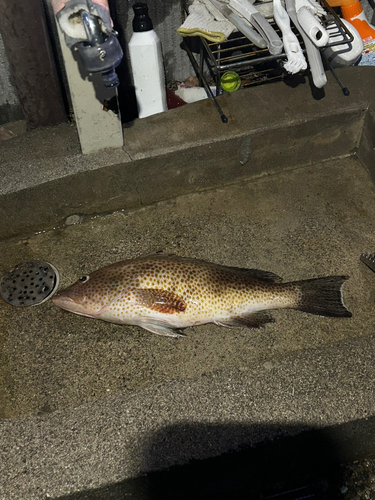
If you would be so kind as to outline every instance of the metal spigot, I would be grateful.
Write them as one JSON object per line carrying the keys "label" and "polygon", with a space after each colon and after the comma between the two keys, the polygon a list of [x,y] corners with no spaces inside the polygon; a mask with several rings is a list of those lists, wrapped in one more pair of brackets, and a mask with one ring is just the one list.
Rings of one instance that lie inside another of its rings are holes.
{"label": "metal spigot", "polygon": [[96,73],[101,72],[104,85],[111,88],[119,86],[119,79],[114,69],[120,64],[123,56],[123,52],[117,37],[117,32],[113,29],[110,35],[103,32],[99,23],[98,17],[93,15],[83,10],[80,15],[88,40],[77,43],[76,48],[80,56],[85,69],[91,73]]}

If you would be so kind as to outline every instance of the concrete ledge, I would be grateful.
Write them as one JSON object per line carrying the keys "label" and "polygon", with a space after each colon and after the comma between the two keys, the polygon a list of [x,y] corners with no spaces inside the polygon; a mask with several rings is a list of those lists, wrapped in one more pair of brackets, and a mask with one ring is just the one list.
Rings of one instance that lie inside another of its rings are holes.
{"label": "concrete ledge", "polygon": [[330,158],[352,154],[359,147],[365,115],[373,103],[371,87],[375,68],[349,68],[342,71],[342,77],[352,93],[349,98],[343,96],[335,81],[329,81],[324,99],[314,100],[307,84],[293,89],[282,83],[249,89],[219,98],[230,119],[227,125],[222,124],[211,102],[207,100],[138,121],[125,131],[125,150],[106,150],[87,156],[77,153],[78,144],[75,131],[67,126],[38,131],[23,141],[21,137],[7,141],[0,166],[3,177],[0,200],[0,215],[2,219],[0,238],[25,233],[28,229],[39,230],[61,224],[66,217],[74,213],[89,214],[114,210],[134,208],[178,195],[250,178],[280,170]]}
{"label": "concrete ledge", "polygon": [[[62,496],[57,500],[116,500],[124,498],[137,500],[164,499],[199,500],[237,498],[272,498],[272,494],[278,497],[296,495],[300,498],[339,498],[345,479],[340,465],[371,457],[374,453],[373,437],[375,430],[375,418],[371,417],[323,428],[300,429],[298,425],[290,426],[264,425],[259,428],[267,435],[271,434],[277,438],[251,447],[242,448],[241,451],[225,453],[220,456],[203,460],[195,460],[186,465],[172,467],[165,471],[152,472],[142,476],[99,488]],[[175,432],[195,432],[189,428],[176,428]],[[226,435],[229,426],[220,426],[221,435]],[[202,426],[207,432],[211,434],[211,426]],[[289,436],[280,437],[280,429]],[[196,438],[199,439],[200,433],[196,431]]]}
{"label": "concrete ledge", "polygon": [[[76,156],[75,163],[79,163],[79,172],[72,172],[63,178],[56,178],[16,192],[4,194],[0,199],[0,212],[2,219],[0,237],[14,236],[29,229],[39,230],[63,223],[64,218],[73,213],[92,214],[123,209],[136,208],[187,193],[249,179],[339,156],[351,155],[358,148],[365,115],[363,111],[354,110],[307,121],[251,133],[240,137],[229,137],[224,140],[134,161],[129,161],[124,153],[118,152],[126,162],[105,165],[101,168],[92,168],[93,158],[84,157],[83,165]],[[99,162],[95,163],[95,167],[106,161],[104,151]],[[116,155],[117,151],[111,153],[111,160]],[[96,161],[100,155],[95,155]]]}
{"label": "concrete ledge", "polygon": [[[369,456],[375,452],[372,445],[375,426],[375,418],[366,418],[349,423],[332,426],[321,429],[298,430],[298,426],[281,426],[289,437],[279,438],[233,453],[226,453],[218,457],[193,461],[189,465],[172,467],[166,471],[149,473],[147,475],[99,488],[60,497],[58,500],[116,500],[124,498],[137,500],[164,499],[199,500],[237,498],[272,498],[272,493],[276,496],[299,495],[298,498],[337,498],[345,480],[340,465]],[[273,426],[279,429],[272,429],[276,435],[280,432],[280,426]],[[221,430],[223,434],[229,430],[224,425]],[[260,426],[265,429],[272,426]]]}

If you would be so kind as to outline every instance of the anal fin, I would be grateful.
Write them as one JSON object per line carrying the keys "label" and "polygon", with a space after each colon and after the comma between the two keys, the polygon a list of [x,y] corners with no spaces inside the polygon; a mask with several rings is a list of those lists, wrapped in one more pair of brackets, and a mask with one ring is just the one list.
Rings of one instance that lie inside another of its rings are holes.
{"label": "anal fin", "polygon": [[214,323],[219,326],[228,327],[244,327],[254,329],[264,327],[268,323],[273,323],[274,319],[269,313],[263,312],[254,313],[242,316],[234,317],[224,321],[215,321]]}

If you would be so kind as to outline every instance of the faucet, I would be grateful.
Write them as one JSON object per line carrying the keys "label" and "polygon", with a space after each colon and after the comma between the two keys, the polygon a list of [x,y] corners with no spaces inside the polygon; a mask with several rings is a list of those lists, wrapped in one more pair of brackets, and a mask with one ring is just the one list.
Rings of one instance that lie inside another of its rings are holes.
{"label": "faucet", "polygon": [[85,11],[81,11],[80,15],[87,37],[87,41],[78,42],[76,48],[81,58],[83,64],[87,71],[94,73],[99,71],[102,75],[103,82],[106,87],[116,87],[120,84],[115,69],[120,63],[123,56],[123,52],[117,38],[117,34],[112,28],[112,34],[106,35],[101,29],[98,18],[90,13]]}
{"label": "faucet", "polygon": [[56,17],[63,32],[67,46],[78,53],[84,68],[91,73],[101,73],[103,81],[105,87],[113,88],[119,86],[119,80],[115,70],[122,60],[123,52],[117,37],[118,33],[113,28],[109,12],[108,4],[106,0],[98,0],[94,2],[90,0],[51,0]]}

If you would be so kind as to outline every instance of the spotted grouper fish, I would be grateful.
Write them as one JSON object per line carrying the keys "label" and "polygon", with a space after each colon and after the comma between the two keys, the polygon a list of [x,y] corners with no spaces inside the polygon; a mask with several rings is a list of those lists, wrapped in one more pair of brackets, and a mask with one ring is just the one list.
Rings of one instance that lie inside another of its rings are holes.
{"label": "spotted grouper fish", "polygon": [[335,276],[285,283],[277,275],[266,271],[228,267],[189,258],[155,254],[115,263],[95,271],[89,276],[83,276],[75,284],[64,290],[57,293],[52,299],[55,305],[73,313],[114,323],[135,325],[160,335],[181,336],[183,328],[209,323],[227,327],[237,327],[258,328],[274,320],[266,310],[290,308],[322,316],[352,317],[342,301],[342,288],[347,276]]}

